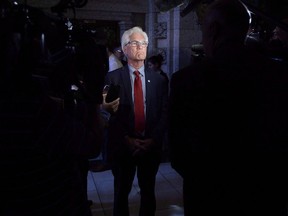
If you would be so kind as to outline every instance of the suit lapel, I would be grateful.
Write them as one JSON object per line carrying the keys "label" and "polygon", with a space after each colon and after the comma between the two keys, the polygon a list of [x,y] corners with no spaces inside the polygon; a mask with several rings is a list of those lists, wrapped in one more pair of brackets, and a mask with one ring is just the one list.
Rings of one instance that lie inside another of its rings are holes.
{"label": "suit lapel", "polygon": [[149,110],[151,109],[149,109],[151,105],[151,101],[150,98],[153,92],[153,81],[151,71],[147,69],[145,69],[145,73],[146,81],[145,79],[146,91],[146,119],[148,115],[149,117]]}
{"label": "suit lapel", "polygon": [[131,95],[132,90],[130,77],[129,70],[128,66],[124,66],[122,72],[121,77],[124,84],[122,87],[124,88],[125,95],[127,95],[127,97],[131,105],[132,104],[133,106],[132,93]]}

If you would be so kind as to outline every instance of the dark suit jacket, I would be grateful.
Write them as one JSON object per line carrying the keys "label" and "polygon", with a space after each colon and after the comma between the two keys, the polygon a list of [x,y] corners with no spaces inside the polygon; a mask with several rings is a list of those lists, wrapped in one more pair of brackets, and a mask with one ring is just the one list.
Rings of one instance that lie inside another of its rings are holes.
{"label": "dark suit jacket", "polygon": [[[134,127],[134,106],[132,96],[132,89],[128,66],[125,66],[114,71],[108,73],[106,77],[106,84],[110,84],[112,83],[120,85],[120,104],[117,112],[110,117],[109,124],[109,137],[108,146],[113,148],[114,151],[125,150],[124,137],[127,135],[135,138]],[[145,69],[146,89],[146,119],[145,138],[153,138],[156,144],[153,150],[160,152],[162,149],[162,144],[163,136],[166,131],[167,121],[168,86],[168,85],[165,79],[162,75],[155,73],[146,67]]]}

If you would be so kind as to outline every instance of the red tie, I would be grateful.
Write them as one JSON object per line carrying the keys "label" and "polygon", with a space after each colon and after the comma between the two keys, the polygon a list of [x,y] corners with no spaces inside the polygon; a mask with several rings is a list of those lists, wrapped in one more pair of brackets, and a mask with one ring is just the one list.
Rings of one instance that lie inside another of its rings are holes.
{"label": "red tie", "polygon": [[145,127],[145,123],[144,104],[143,95],[142,84],[141,79],[139,71],[134,71],[135,76],[134,85],[134,103],[135,121],[135,129],[136,133],[141,133],[144,131]]}

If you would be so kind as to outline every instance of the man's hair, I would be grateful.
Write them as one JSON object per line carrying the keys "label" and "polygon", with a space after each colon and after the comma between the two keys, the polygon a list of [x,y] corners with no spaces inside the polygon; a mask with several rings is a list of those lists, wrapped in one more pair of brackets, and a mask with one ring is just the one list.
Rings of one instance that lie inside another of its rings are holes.
{"label": "man's hair", "polygon": [[121,46],[123,50],[124,48],[124,47],[130,40],[130,36],[135,33],[139,33],[143,35],[145,39],[145,41],[149,42],[148,41],[148,38],[147,33],[143,31],[141,27],[135,26],[137,27],[134,27],[125,31],[122,36],[121,41]]}
{"label": "man's hair", "polygon": [[[223,27],[223,31],[225,31],[225,34],[232,33],[234,32],[234,36],[240,36],[241,38],[245,38],[249,28],[250,23],[250,15],[246,7],[243,3],[238,0],[216,0],[208,7],[206,15],[207,15],[206,19],[210,24],[213,23],[213,25],[218,22],[218,25]],[[230,30],[227,33],[226,30]]]}
{"label": "man's hair", "polygon": [[155,65],[156,64],[158,64],[160,67],[162,64],[164,59],[162,55],[160,54],[156,55],[154,55],[149,57],[147,61],[148,62],[149,62]]}

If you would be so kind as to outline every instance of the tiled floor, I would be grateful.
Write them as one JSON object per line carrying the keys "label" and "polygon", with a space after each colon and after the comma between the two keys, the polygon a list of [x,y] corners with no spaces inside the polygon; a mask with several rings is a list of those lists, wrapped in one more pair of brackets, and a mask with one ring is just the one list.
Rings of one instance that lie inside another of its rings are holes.
{"label": "tiled floor", "polygon": [[[170,163],[161,163],[157,176],[156,185],[156,191],[157,207],[156,216],[183,216],[182,193],[182,178],[171,168]],[[88,198],[94,202],[91,208],[93,216],[112,216],[113,200],[113,178],[112,174],[110,170],[106,171],[100,172],[88,172]],[[130,194],[130,216],[138,216],[139,202],[140,197],[139,193],[139,189],[137,183],[137,179],[135,176],[134,184],[133,188]]]}

